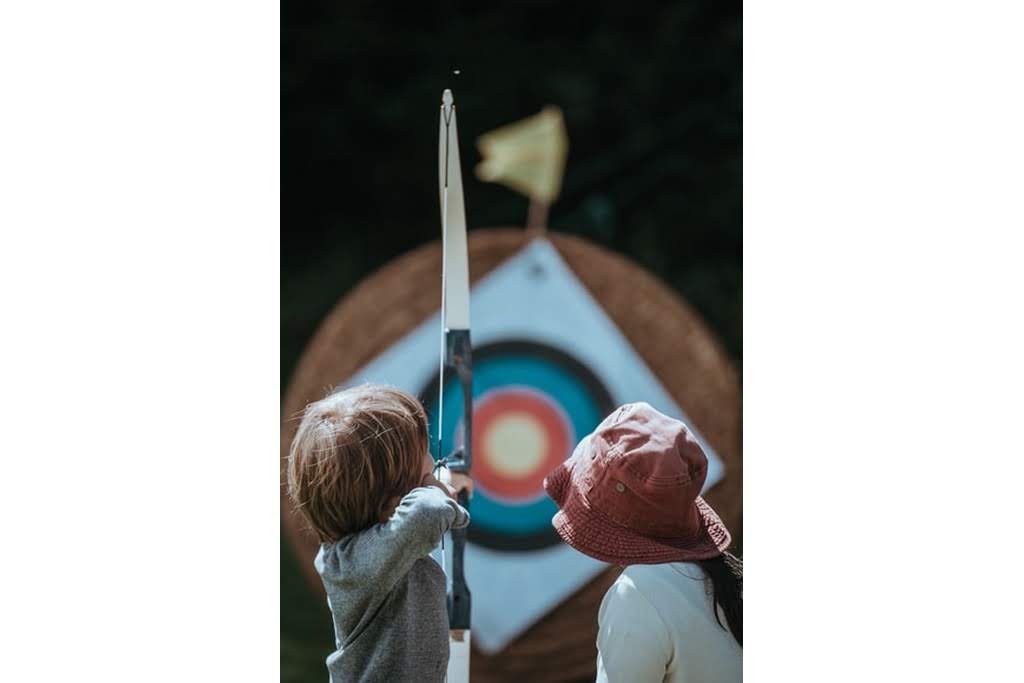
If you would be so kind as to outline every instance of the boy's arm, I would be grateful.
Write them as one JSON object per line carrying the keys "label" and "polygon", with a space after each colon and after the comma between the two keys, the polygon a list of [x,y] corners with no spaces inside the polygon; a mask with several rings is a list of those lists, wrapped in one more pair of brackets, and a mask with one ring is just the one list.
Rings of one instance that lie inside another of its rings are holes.
{"label": "boy's arm", "polygon": [[461,528],[469,524],[469,516],[467,511],[440,489],[434,486],[426,486],[413,489],[399,503],[390,519],[369,529],[360,540],[360,563],[380,586],[388,590],[411,569],[413,563],[429,554],[439,544],[443,534],[452,528]]}

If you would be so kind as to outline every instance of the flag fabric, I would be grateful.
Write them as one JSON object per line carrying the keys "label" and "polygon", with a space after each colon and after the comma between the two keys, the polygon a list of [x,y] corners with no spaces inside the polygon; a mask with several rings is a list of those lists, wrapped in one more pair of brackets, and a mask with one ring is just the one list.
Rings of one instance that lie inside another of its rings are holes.
{"label": "flag fabric", "polygon": [[476,143],[484,160],[476,167],[476,174],[481,180],[503,184],[539,202],[551,204],[559,194],[568,152],[568,138],[561,109],[554,106],[547,106],[538,114],[480,136]]}

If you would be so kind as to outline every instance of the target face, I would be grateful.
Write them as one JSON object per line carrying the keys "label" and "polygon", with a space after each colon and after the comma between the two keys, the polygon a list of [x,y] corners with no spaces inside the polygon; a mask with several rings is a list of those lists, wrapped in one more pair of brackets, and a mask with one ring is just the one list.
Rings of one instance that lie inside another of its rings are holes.
{"label": "target face", "polygon": [[[506,341],[473,349],[473,419],[472,474],[476,487],[469,508],[472,520],[468,539],[491,549],[516,551],[543,548],[560,542],[550,523],[557,507],[544,492],[543,479],[570,455],[578,440],[594,429],[613,407],[609,392],[586,367],[559,349],[530,341]],[[453,374],[445,377],[443,421],[441,428],[443,454],[437,453],[438,404],[438,377],[434,377],[421,394],[430,421],[432,455],[436,459],[451,452],[461,442],[463,397],[461,384]]]}
{"label": "target face", "polygon": [[[561,543],[550,524],[557,507],[543,492],[543,478],[619,404],[643,400],[667,414],[692,424],[624,335],[546,239],[536,239],[471,287],[474,404],[472,473],[477,489],[469,507],[472,516],[465,553],[465,576],[470,586],[502,586],[502,590],[473,592],[473,644],[486,654],[499,651],[608,566]],[[447,457],[459,446],[464,397],[454,371],[446,371],[443,411],[439,411],[438,362],[441,322],[439,311],[380,353],[372,362],[355,372],[345,383],[374,382],[389,384],[419,395],[429,415],[432,449],[437,449],[438,415],[443,412],[442,449]],[[721,461],[696,431],[709,459],[706,487],[714,485],[724,473]],[[444,553],[435,549],[434,558],[443,565]]]}

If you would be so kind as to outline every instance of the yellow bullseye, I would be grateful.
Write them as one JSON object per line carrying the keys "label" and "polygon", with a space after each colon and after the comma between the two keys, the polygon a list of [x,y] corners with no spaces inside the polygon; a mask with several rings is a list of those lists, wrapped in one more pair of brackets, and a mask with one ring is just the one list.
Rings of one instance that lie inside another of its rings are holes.
{"label": "yellow bullseye", "polygon": [[511,479],[524,478],[543,463],[546,446],[546,438],[542,427],[530,414],[513,412],[500,417],[490,426],[485,436],[485,453],[489,462],[496,472]]}

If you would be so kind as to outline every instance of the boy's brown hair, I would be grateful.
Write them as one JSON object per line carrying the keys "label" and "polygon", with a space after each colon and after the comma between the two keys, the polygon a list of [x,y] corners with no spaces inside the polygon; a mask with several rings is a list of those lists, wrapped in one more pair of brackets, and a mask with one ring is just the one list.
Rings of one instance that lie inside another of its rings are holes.
{"label": "boy's brown hair", "polygon": [[429,446],[426,415],[419,400],[394,387],[366,384],[334,393],[306,407],[288,456],[288,478],[289,494],[296,507],[303,512],[322,542],[332,542],[376,524],[393,498],[403,496],[420,483],[423,458]]}

